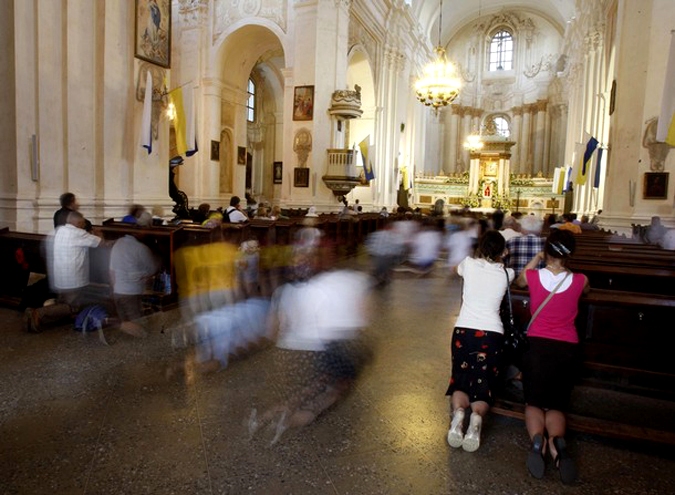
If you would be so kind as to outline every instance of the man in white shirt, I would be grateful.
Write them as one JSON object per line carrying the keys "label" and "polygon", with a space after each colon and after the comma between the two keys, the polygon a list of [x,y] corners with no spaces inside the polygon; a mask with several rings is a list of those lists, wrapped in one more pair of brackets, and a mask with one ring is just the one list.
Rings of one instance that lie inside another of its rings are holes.
{"label": "man in white shirt", "polygon": [[237,196],[233,196],[230,200],[230,205],[226,210],[225,214],[229,216],[229,223],[243,223],[248,221],[249,219],[247,215],[241,211],[241,199]]}
{"label": "man in white shirt", "polygon": [[78,211],[72,211],[68,215],[66,224],[57,228],[52,238],[48,239],[48,271],[52,288],[58,295],[57,304],[35,309],[27,308],[24,318],[27,330],[34,333],[40,332],[43,325],[57,324],[78,313],[81,308],[89,304],[100,303],[107,300],[107,289],[90,286],[89,267],[89,249],[100,246],[103,241],[100,237],[86,232],[85,228],[86,222],[83,216]]}

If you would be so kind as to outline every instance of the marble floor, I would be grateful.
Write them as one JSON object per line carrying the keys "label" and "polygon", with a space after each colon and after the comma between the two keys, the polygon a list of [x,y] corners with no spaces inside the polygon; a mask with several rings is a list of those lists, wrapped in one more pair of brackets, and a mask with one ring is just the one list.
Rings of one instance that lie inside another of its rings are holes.
{"label": "marble floor", "polygon": [[[424,278],[401,272],[387,289],[372,295],[373,323],[365,332],[375,354],[350,395],[303,428],[288,431],[272,445],[273,430],[264,429],[250,439],[246,423],[252,408],[262,408],[272,400],[269,391],[275,380],[269,347],[259,348],[231,361],[226,369],[212,373],[197,373],[188,348],[177,346],[172,330],[179,318],[175,311],[150,316],[150,336],[138,340],[110,329],[107,333],[108,347],[93,334],[82,335],[65,326],[34,335],[21,331],[21,314],[13,308],[0,308],[0,457],[0,494],[315,494],[319,495],[378,494],[675,494],[675,453],[668,448],[570,432],[569,447],[577,460],[581,478],[576,486],[563,486],[549,460],[544,480],[533,479],[526,470],[525,459],[529,444],[522,420],[489,414],[485,422],[482,445],[475,454],[449,448],[445,438],[448,426],[448,401],[444,395],[449,373],[449,333],[459,306],[460,285],[438,269]],[[645,399],[626,402],[611,392],[587,391],[583,402],[609,415],[622,412],[648,424],[657,417],[674,420],[672,404]],[[367,268],[366,261],[355,262],[356,268]]]}

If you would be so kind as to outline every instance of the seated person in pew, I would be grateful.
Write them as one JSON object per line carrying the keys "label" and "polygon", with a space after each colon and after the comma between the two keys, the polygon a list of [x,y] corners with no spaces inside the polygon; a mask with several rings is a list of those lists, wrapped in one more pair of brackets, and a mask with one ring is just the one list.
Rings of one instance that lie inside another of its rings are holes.
{"label": "seated person in pew", "polygon": [[[146,211],[145,207],[141,205],[135,204],[129,208],[129,213],[122,218],[121,222],[136,225],[138,224],[140,218]],[[144,226],[149,226],[149,222],[148,225]]]}
{"label": "seated person in pew", "polygon": [[[142,307],[142,298],[148,280],[158,272],[160,264],[159,259],[143,241],[145,235],[137,233],[134,235],[128,234],[117,240],[112,248],[110,258],[110,277],[113,290],[113,298],[118,317],[121,321],[120,326],[121,331],[135,337],[146,337],[146,332],[137,321],[143,316]],[[146,212],[138,221],[138,226],[147,227],[151,225],[152,218],[150,214]]]}
{"label": "seated person in pew", "polygon": [[[543,250],[545,241],[541,234],[543,223],[542,219],[533,214],[522,216],[519,222],[521,236],[515,237],[508,240],[506,244],[507,254],[504,258],[504,262],[507,267],[514,269],[517,277],[525,266],[535,255]],[[542,263],[539,268],[543,267]]]}
{"label": "seated person in pew", "polygon": [[582,230],[599,230],[599,228],[597,224],[590,221],[588,215],[582,215],[581,217],[581,221],[579,225]]}
{"label": "seated person in pew", "polygon": [[229,223],[243,223],[249,221],[249,217],[242,210],[240,197],[236,196],[232,196],[230,200],[230,206],[226,210],[223,215],[223,216],[227,215]]}
{"label": "seated person in pew", "polygon": [[575,216],[571,213],[566,213],[562,215],[563,222],[556,227],[560,230],[568,230],[575,234],[581,234],[582,230],[580,226],[574,222]]}
{"label": "seated person in pew", "polygon": [[211,209],[210,204],[206,203],[202,203],[192,214],[192,221],[198,224],[202,224],[208,219]]}
{"label": "seated person in pew", "polygon": [[91,286],[90,281],[89,249],[112,245],[112,241],[103,241],[100,236],[88,233],[85,229],[86,224],[83,216],[78,211],[70,211],[66,225],[60,226],[47,239],[47,255],[48,277],[52,284],[52,289],[58,296],[55,304],[38,308],[27,308],[24,315],[25,329],[32,333],[39,333],[48,325],[60,324],[74,317],[85,306],[93,304],[102,304],[111,314],[108,287]]}
{"label": "seated person in pew", "polygon": [[[69,213],[73,211],[79,211],[80,206],[76,196],[73,193],[67,192],[60,195],[60,202],[61,208],[55,212],[53,219],[54,225],[54,229],[67,223]],[[92,225],[89,220],[85,219],[85,230],[90,233],[92,229]]]}

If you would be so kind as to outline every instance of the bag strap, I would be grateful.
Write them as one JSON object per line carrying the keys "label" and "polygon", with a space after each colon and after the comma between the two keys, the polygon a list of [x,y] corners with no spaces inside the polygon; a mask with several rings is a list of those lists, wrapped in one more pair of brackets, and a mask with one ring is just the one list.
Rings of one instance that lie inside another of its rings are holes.
{"label": "bag strap", "polygon": [[563,278],[549,294],[532,316],[528,324],[527,331],[529,328],[536,317],[540,312],[562,285],[569,276],[571,272],[568,271],[564,278]]}
{"label": "bag strap", "polygon": [[509,311],[509,323],[512,325],[516,324],[515,323],[512,307],[512,302],[510,290],[510,283],[511,283],[508,276],[508,272],[506,268],[506,266],[503,266],[507,281],[507,295]]}

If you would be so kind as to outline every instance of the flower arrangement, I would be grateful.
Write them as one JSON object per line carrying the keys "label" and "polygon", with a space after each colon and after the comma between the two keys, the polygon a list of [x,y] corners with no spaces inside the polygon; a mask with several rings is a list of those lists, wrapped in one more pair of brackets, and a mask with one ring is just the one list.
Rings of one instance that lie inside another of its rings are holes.
{"label": "flower arrangement", "polygon": [[511,198],[507,195],[496,194],[492,196],[492,207],[497,209],[506,210],[510,209],[512,202]]}
{"label": "flower arrangement", "polygon": [[445,183],[450,184],[468,184],[469,182],[469,172],[464,172],[458,175],[454,174],[445,178]]}
{"label": "flower arrangement", "polygon": [[527,178],[519,177],[515,174],[511,174],[510,177],[510,185],[513,186],[534,186],[534,182],[531,178]]}
{"label": "flower arrangement", "polygon": [[462,205],[469,208],[475,208],[480,206],[482,198],[480,194],[475,194],[471,195],[468,195],[464,197],[462,201]]}

